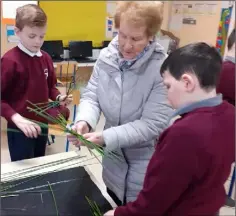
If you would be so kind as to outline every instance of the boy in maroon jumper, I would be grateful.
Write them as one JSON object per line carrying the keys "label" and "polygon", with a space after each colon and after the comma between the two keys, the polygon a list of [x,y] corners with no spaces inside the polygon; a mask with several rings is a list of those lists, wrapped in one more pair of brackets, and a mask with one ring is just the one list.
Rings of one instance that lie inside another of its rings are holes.
{"label": "boy in maroon jumper", "polygon": [[[228,51],[223,63],[221,74],[218,85],[217,86],[217,92],[222,94],[224,100],[228,101],[230,103],[234,106],[235,106],[235,35],[235,28],[231,33],[228,38],[227,45]],[[226,205],[229,206],[233,207],[235,206],[235,202],[232,198],[227,195],[226,200]]]}
{"label": "boy in maroon jumper", "polygon": [[228,39],[227,48],[228,48],[228,52],[225,58],[223,65],[221,74],[217,88],[217,92],[222,94],[223,95],[223,99],[235,106],[235,35],[235,28],[231,33]]}
{"label": "boy in maroon jumper", "polygon": [[219,210],[225,203],[225,192],[224,185],[230,173],[231,165],[234,161],[235,147],[234,148],[235,130],[235,114],[234,107],[227,102],[223,102],[221,95],[216,95],[216,84],[221,70],[222,62],[221,57],[216,49],[204,43],[195,43],[183,47],[170,54],[161,67],[161,73],[164,79],[164,83],[168,90],[168,98],[173,107],[176,111],[175,116],[180,114],[181,118],[177,120],[168,128],[164,131],[159,140],[156,149],[147,169],[146,175],[142,191],[139,194],[136,201],[128,203],[124,206],[119,207],[105,214],[107,216],[135,216],[192,215],[216,215]]}
{"label": "boy in maroon jumper", "polygon": [[[47,17],[43,10],[39,6],[28,4],[17,9],[16,18],[16,24],[15,31],[20,40],[19,45],[8,51],[1,59],[1,116],[5,117],[8,122],[8,128],[19,128],[24,133],[17,133],[8,130],[8,142],[11,159],[13,161],[32,158],[35,157],[44,156],[46,147],[48,130],[42,128],[38,125],[30,120],[34,120],[46,123],[48,121],[27,110],[28,103],[27,100],[33,103],[45,103],[50,99],[54,101],[59,100],[62,104],[66,105],[70,103],[72,99],[72,96],[60,95],[60,93],[56,87],[56,78],[51,58],[47,53],[40,51],[40,49],[43,43],[47,25]],[[64,106],[59,106],[61,107],[49,110],[50,114],[58,114],[58,111],[63,113],[66,118],[68,118],[69,110]]]}

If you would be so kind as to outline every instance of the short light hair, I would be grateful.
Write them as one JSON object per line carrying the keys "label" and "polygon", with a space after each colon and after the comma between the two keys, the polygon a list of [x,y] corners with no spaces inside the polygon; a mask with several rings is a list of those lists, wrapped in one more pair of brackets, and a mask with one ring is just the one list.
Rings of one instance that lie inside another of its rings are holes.
{"label": "short light hair", "polygon": [[146,32],[148,36],[153,36],[160,30],[163,18],[163,3],[160,1],[121,1],[117,2],[116,10],[114,18],[115,24],[115,28],[119,29],[121,17],[124,17],[129,21],[138,26],[146,26],[147,29]]}
{"label": "short light hair", "polygon": [[33,27],[37,26],[38,27],[42,27],[46,26],[47,22],[47,17],[45,13],[38,5],[32,4],[28,4],[17,8],[16,13],[16,21],[15,26],[21,30],[26,26]]}

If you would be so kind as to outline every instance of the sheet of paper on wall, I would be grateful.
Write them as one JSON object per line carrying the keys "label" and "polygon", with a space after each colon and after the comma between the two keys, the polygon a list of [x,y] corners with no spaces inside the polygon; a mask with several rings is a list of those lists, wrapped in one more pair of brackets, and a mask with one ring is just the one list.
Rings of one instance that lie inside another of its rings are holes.
{"label": "sheet of paper on wall", "polygon": [[221,8],[228,8],[232,6],[232,2],[234,1],[222,1],[221,4]]}
{"label": "sheet of paper on wall", "polygon": [[192,14],[193,12],[193,4],[184,4],[183,7],[183,14]]}
{"label": "sheet of paper on wall", "polygon": [[182,4],[180,3],[173,3],[172,8],[172,14],[174,15],[178,14],[182,14],[183,10],[182,12]]}
{"label": "sheet of paper on wall", "polygon": [[115,15],[116,5],[116,1],[107,1],[106,6],[107,15],[111,17],[113,17]]}
{"label": "sheet of paper on wall", "polygon": [[205,4],[203,3],[196,3],[195,5],[194,3],[194,7],[193,10],[196,15],[204,15],[206,12]]}
{"label": "sheet of paper on wall", "polygon": [[19,42],[19,38],[16,36],[14,29],[14,25],[7,25],[6,27],[7,41],[11,43],[17,43]]}
{"label": "sheet of paper on wall", "polygon": [[181,30],[182,26],[183,15],[181,14],[176,14],[172,16],[171,19],[169,26],[169,30],[172,31],[177,31]]}
{"label": "sheet of paper on wall", "polygon": [[207,15],[215,15],[216,14],[218,5],[212,2],[213,3],[207,3],[205,6],[205,10]]}
{"label": "sheet of paper on wall", "polygon": [[106,30],[105,34],[107,39],[111,39],[112,37],[113,22],[113,18],[107,17],[106,18]]}

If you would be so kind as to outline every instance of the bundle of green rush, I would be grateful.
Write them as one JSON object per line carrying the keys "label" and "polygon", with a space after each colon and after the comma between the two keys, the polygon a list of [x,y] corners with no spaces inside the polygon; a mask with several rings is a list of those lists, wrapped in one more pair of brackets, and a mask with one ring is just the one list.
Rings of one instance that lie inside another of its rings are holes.
{"label": "bundle of green rush", "polygon": [[91,209],[90,210],[93,216],[103,216],[103,215],[100,210],[97,204],[95,203],[97,202],[91,201],[86,195],[86,199],[89,204]]}
{"label": "bundle of green rush", "polygon": [[[85,85],[85,82],[80,81],[80,76],[78,76],[78,77],[71,80],[66,86],[66,95],[67,97],[72,94],[74,90],[79,89],[80,89],[80,87]],[[60,101],[47,101],[49,102],[39,103],[34,104],[36,105],[40,108],[41,108],[41,111],[39,112],[43,112],[47,110],[52,108],[59,107],[60,105]],[[38,112],[40,109],[37,109]],[[79,70],[76,71],[76,72],[77,73]],[[68,73],[67,76],[68,78]]]}
{"label": "bundle of green rush", "polygon": [[37,111],[43,112],[49,109],[53,108],[58,107],[60,106],[60,102],[58,101],[50,101],[43,103],[38,103],[34,105],[36,105],[40,108],[37,109]]}
{"label": "bundle of green rush", "polygon": [[[89,149],[90,153],[96,156],[90,149],[95,149],[95,151],[99,153],[99,155],[104,157],[106,155],[110,157],[112,156],[117,157],[118,160],[119,158],[119,154],[118,156],[115,152],[109,151],[105,151],[103,147],[99,146],[98,145],[94,143],[89,141],[75,131],[70,128],[72,127],[69,127],[66,120],[61,113],[58,112],[58,116],[56,117],[54,117],[49,114],[44,110],[35,104],[34,104],[29,101],[27,102],[33,107],[27,107],[27,109],[31,112],[33,112],[49,121],[50,122],[59,126],[59,129],[65,133],[70,134],[74,136],[80,141]],[[40,127],[45,128],[49,128],[49,125],[41,122],[35,121],[33,122],[37,123]]]}
{"label": "bundle of green rush", "polygon": [[[47,111],[47,110],[52,108],[59,107],[60,105],[60,101],[56,100],[58,101],[50,101],[42,103],[37,103],[33,105],[35,105],[39,108],[35,108],[35,111],[38,111],[42,113],[42,112]],[[70,82],[68,90],[67,89],[66,95],[67,97],[72,93],[73,89],[73,82]]]}

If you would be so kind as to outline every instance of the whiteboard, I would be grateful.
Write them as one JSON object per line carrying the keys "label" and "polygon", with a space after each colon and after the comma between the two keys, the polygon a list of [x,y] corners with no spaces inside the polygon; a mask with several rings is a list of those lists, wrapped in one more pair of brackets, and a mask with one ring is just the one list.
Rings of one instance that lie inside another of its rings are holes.
{"label": "whiteboard", "polygon": [[6,18],[15,19],[16,15],[16,9],[21,6],[28,4],[38,4],[38,1],[2,1],[2,14],[3,18]]}

